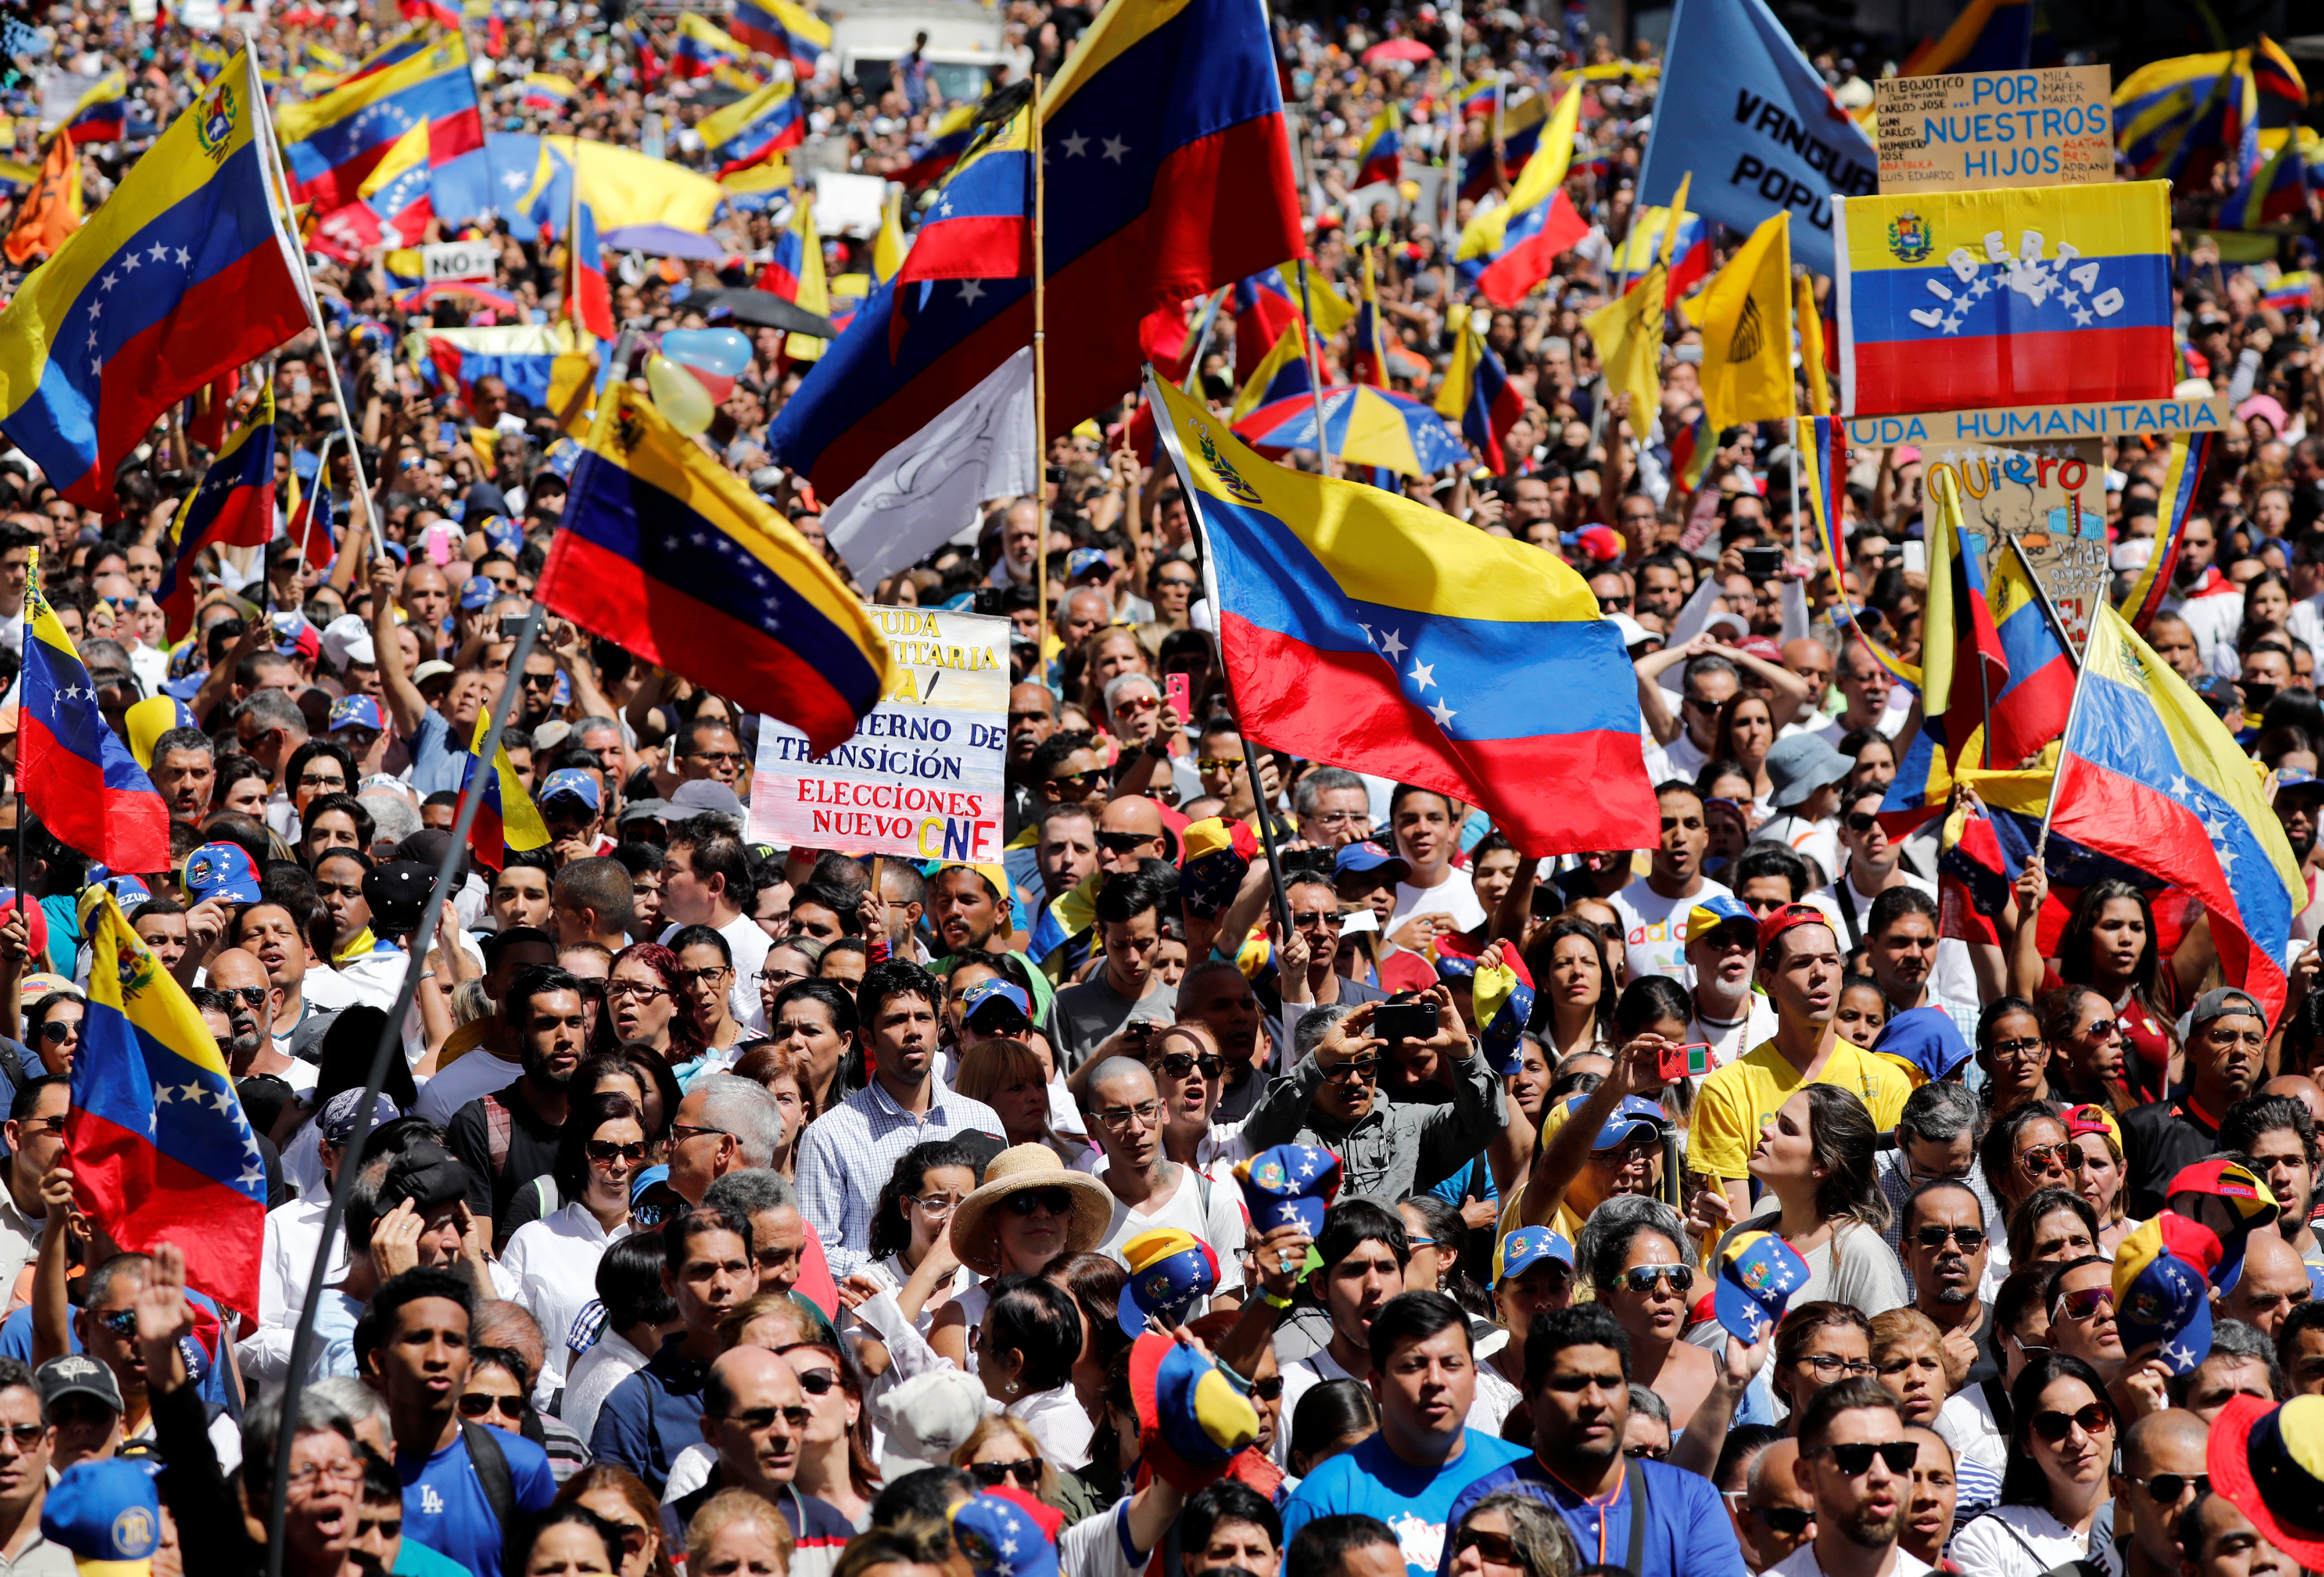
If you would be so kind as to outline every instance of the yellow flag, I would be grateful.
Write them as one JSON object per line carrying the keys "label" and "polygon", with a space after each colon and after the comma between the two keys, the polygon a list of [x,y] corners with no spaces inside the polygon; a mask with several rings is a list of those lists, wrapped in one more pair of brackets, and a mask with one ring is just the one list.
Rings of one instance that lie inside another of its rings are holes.
{"label": "yellow flag", "polygon": [[1266,401],[1267,392],[1286,367],[1301,364],[1304,360],[1303,327],[1296,321],[1287,327],[1257,366],[1237,396],[1230,420],[1238,423]]}
{"label": "yellow flag", "polygon": [[1293,304],[1308,316],[1316,333],[1328,340],[1343,331],[1356,311],[1328,281],[1305,259],[1294,265],[1296,271],[1286,278],[1294,291]]}
{"label": "yellow flag", "polygon": [[1702,354],[1700,380],[1709,427],[1720,430],[1749,422],[1785,420],[1794,414],[1791,372],[1789,215],[1780,210],[1759,226],[1699,297],[1692,314],[1702,321]]}
{"label": "yellow flag", "polygon": [[1826,369],[1821,320],[1815,300],[1812,280],[1803,274],[1796,281],[1795,319],[1798,330],[1800,353],[1806,374],[1812,415],[1821,417],[1831,415],[1831,398]]}
{"label": "yellow flag", "polygon": [[[796,206],[789,226],[802,237],[802,263],[795,305],[820,316],[827,316],[831,309],[820,237],[813,217],[812,198],[802,193]],[[817,336],[792,333],[786,337],[785,354],[791,361],[814,361],[823,355],[827,342]]]}
{"label": "yellow flag", "polygon": [[1510,219],[1552,199],[1568,174],[1580,118],[1580,84],[1572,85],[1544,128],[1534,154],[1527,160],[1506,204],[1474,217],[1462,233],[1455,256],[1461,260],[1498,254]]}
{"label": "yellow flag", "polygon": [[1659,364],[1662,348],[1666,269],[1658,259],[1623,296],[1584,320],[1598,350],[1608,390],[1632,396],[1628,420],[1632,433],[1645,439],[1660,406]]}
{"label": "yellow flag", "polygon": [[875,239],[872,255],[872,274],[877,281],[884,282],[893,279],[902,266],[908,249],[901,224],[902,189],[895,186],[890,191],[881,226]]}
{"label": "yellow flag", "polygon": [[594,399],[597,356],[589,351],[560,351],[552,360],[547,408],[567,434],[577,439],[586,438],[594,420]]}

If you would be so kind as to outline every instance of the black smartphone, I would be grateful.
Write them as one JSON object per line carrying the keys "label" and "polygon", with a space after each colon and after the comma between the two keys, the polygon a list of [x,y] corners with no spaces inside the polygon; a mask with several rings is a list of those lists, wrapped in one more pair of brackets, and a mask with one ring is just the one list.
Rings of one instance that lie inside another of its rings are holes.
{"label": "black smartphone", "polygon": [[1405,1040],[1425,1041],[1434,1035],[1437,1025],[1437,1016],[1434,1005],[1428,1001],[1382,1002],[1376,1010],[1373,1024],[1374,1033],[1390,1043]]}
{"label": "black smartphone", "polygon": [[1739,549],[1744,573],[1754,580],[1773,578],[1782,572],[1784,557],[1782,549],[1774,547],[1747,547]]}
{"label": "black smartphone", "polygon": [[498,630],[500,638],[512,640],[517,638],[521,630],[526,616],[521,614],[503,614],[499,620]]}

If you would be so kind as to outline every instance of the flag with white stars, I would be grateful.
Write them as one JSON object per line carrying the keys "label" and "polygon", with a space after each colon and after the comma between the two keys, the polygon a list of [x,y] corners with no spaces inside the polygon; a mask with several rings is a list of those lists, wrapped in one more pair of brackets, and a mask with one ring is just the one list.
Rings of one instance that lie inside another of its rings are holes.
{"label": "flag with white stars", "polygon": [[2174,385],[2169,184],[2144,182],[1835,198],[1836,294],[1843,417],[1998,408],[2167,399]]}
{"label": "flag with white stars", "polygon": [[482,115],[464,40],[456,30],[391,66],[346,81],[317,98],[281,106],[277,113],[282,154],[292,186],[293,198],[323,215],[361,200],[367,178],[393,154],[405,135],[423,128],[427,165],[432,170],[484,146]]}
{"label": "flag with white stars", "polygon": [[185,1251],[189,1284],[234,1311],[255,1311],[267,1192],[263,1158],[211,1028],[179,983],[133,930],[110,891],[94,886],[82,896],[80,917],[92,953],[88,1003],[71,1072],[72,1106],[66,1123],[66,1158],[74,1174],[76,1201],[128,1251],[148,1251],[167,1240]]}
{"label": "flag with white stars", "polygon": [[2101,605],[2092,624],[2082,675],[2052,791],[2052,832],[2198,896],[2207,910],[2224,981],[2252,994],[2274,1025],[2286,1000],[2285,956],[2292,918],[2307,901],[2305,878],[2254,767],[2225,724],[2111,608]]}
{"label": "flag with white stars", "polygon": [[31,813],[63,843],[116,871],[143,874],[170,867],[168,807],[100,707],[100,693],[62,624],[39,591],[36,562],[31,572],[21,682],[20,751],[23,795]]}
{"label": "flag with white stars", "polygon": [[208,468],[200,484],[181,501],[164,547],[168,561],[155,595],[165,614],[166,627],[173,641],[191,632],[198,583],[195,560],[210,546],[263,547],[272,539],[274,528],[274,483],[277,435],[273,391],[270,382]]}

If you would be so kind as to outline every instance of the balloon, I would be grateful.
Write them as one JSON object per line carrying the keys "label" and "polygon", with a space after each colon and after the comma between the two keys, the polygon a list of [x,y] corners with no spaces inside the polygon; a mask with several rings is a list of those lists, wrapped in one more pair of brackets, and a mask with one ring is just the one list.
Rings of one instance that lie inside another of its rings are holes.
{"label": "balloon", "polygon": [[663,416],[680,432],[690,436],[703,431],[712,420],[716,407],[704,386],[687,369],[666,356],[657,354],[649,357],[646,365],[647,383],[654,402]]}
{"label": "balloon", "polygon": [[675,330],[661,336],[661,354],[690,370],[715,402],[723,402],[731,393],[740,373],[749,365],[753,350],[749,340],[738,331],[731,329]]}

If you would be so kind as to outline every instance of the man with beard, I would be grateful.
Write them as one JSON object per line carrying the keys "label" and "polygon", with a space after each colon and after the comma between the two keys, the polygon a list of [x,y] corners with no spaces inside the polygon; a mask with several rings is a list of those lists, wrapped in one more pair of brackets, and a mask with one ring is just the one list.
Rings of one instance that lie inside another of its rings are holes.
{"label": "man with beard", "polygon": [[2293,921],[2291,936],[2314,942],[2324,936],[2324,896],[2314,861],[2319,821],[2319,807],[2324,807],[2324,779],[2294,769],[2279,771],[2273,807],[2301,868],[2307,898]]}
{"label": "man with beard", "polygon": [[454,1114],[447,1129],[447,1142],[470,1173],[467,1203],[471,1213],[493,1222],[496,1249],[520,1223],[508,1218],[521,1190],[555,1171],[571,1079],[586,1050],[587,1021],[578,981],[561,967],[535,965],[517,973],[503,1011],[517,1035],[522,1072],[513,1083],[467,1102]]}
{"label": "man with beard", "polygon": [[1916,1008],[1934,1006],[1951,1019],[1966,1040],[1974,1040],[1978,1024],[1978,1001],[1973,977],[1956,977],[1955,989],[1967,988],[1967,998],[1944,996],[1935,989],[1940,943],[1937,901],[1927,892],[1914,886],[1898,885],[1884,889],[1872,902],[1863,933],[1868,966],[1886,1001],[1890,1018]]}
{"label": "man with beard", "polygon": [[1910,1439],[1898,1403],[1877,1380],[1858,1378],[1817,1390],[1802,1413],[1795,1476],[1816,1499],[1816,1539],[1769,1569],[1769,1577],[1920,1577],[1933,1568],[1898,1547],[1909,1497],[1911,1471],[1922,1447]]}
{"label": "man with beard", "polygon": [[1709,1479],[1660,1461],[1627,1458],[1621,1446],[1628,1425],[1631,1363],[1628,1335],[1603,1305],[1592,1302],[1538,1314],[1526,1342],[1525,1393],[1531,1400],[1534,1452],[1475,1480],[1453,1501],[1445,1526],[1457,1528],[1475,1504],[1499,1490],[1532,1494],[1562,1515],[1586,1563],[1624,1569],[1643,1577],[1741,1577],[1747,1570],[1733,1526]]}
{"label": "man with beard", "polygon": [[2278,1200],[2277,1231],[2309,1266],[2324,1265],[2324,1249],[2310,1223],[2319,1168],[2324,1161],[2309,1107],[2294,1095],[2264,1090],[2231,1106],[2220,1126],[2219,1139],[2221,1149],[2249,1157],[2253,1168]]}
{"label": "man with beard", "polygon": [[2264,1056],[2269,1024],[2264,1010],[2251,995],[2225,985],[2205,992],[2193,1005],[2184,1047],[2185,1085],[2181,1094],[2134,1108],[2121,1118],[2123,1147],[2129,1162],[2126,1206],[2133,1220],[2149,1220],[2163,1207],[2165,1186],[2182,1168],[2216,1152],[2219,1125],[2230,1105],[2250,1094],[2265,1072]]}
{"label": "man with beard", "polygon": [[208,989],[217,994],[226,1008],[234,1032],[228,1053],[229,1069],[242,1100],[263,1132],[294,1093],[314,1088],[317,1068],[280,1051],[268,1031],[281,1001],[281,990],[271,984],[265,964],[254,954],[238,947],[224,949],[212,958],[208,973]]}
{"label": "man with beard", "polygon": [[1989,1253],[1984,1205],[1967,1182],[1941,1177],[1923,1184],[1908,1198],[1902,1215],[1901,1247],[1914,1289],[1914,1308],[1929,1318],[1941,1333],[1949,1391],[1958,1391],[1997,1376],[1998,1370],[1983,1339],[1989,1311],[1978,1296]]}

